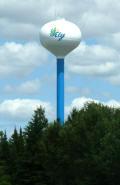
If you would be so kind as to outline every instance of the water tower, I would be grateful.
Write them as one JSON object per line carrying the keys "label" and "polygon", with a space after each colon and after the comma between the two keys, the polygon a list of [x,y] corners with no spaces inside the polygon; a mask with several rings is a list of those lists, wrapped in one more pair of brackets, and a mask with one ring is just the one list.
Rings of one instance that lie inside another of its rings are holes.
{"label": "water tower", "polygon": [[53,54],[56,56],[57,60],[57,117],[62,125],[64,122],[64,60],[65,56],[78,46],[80,44],[81,36],[81,32],[79,28],[74,24],[64,19],[62,19],[58,20],[52,21],[46,24],[41,28],[40,35],[40,40],[42,45]]}

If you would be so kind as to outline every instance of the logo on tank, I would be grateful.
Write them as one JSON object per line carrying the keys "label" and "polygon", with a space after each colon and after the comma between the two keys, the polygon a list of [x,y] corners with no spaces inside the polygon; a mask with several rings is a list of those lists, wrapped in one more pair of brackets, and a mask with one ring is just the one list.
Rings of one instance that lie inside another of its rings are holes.
{"label": "logo on tank", "polygon": [[65,33],[60,32],[58,28],[57,30],[56,26],[55,28],[51,29],[50,36],[55,38],[59,40],[58,41],[62,40],[65,36]]}

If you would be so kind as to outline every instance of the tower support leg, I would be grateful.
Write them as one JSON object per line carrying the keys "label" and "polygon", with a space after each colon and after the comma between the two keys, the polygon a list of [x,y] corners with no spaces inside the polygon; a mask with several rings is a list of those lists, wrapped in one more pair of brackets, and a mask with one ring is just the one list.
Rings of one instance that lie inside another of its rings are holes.
{"label": "tower support leg", "polygon": [[60,121],[61,124],[65,123],[64,122],[64,59],[62,58],[58,58],[57,61],[57,117]]}

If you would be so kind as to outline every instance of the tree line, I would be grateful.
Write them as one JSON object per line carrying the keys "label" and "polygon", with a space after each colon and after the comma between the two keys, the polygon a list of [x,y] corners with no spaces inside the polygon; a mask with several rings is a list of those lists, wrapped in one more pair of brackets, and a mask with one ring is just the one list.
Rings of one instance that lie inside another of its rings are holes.
{"label": "tree line", "polygon": [[49,123],[45,115],[45,110],[41,107],[34,111],[32,118],[24,128],[19,130],[15,128],[12,135],[8,140],[6,132],[0,131],[0,185],[119,185],[120,183],[120,109],[111,108],[103,105],[91,102],[92,103],[86,103],[83,108],[79,110],[75,109],[72,110],[64,124],[65,125],[60,125],[59,120],[54,121],[53,123]]}

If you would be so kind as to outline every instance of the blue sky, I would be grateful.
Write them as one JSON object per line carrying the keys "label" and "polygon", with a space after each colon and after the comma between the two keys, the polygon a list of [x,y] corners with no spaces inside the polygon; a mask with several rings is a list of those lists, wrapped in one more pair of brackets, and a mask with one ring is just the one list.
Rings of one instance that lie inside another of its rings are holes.
{"label": "blue sky", "polygon": [[104,3],[100,0],[91,0],[77,1],[77,6],[75,6],[73,0],[60,1],[54,0],[49,1],[47,0],[28,0],[24,1],[12,0],[4,0],[0,2],[0,83],[0,129],[5,130],[6,128],[8,134],[11,134],[15,126],[19,128],[20,126],[24,127],[31,118],[34,110],[41,105],[45,108],[49,121],[56,119],[56,61],[55,57],[42,47],[39,41],[39,31],[44,24],[59,17],[64,18],[77,24],[82,33],[82,40],[80,46],[65,58],[65,118],[70,111],[75,106],[80,109],[86,101],[93,101],[100,102],[109,106],[120,107],[120,56],[119,52],[120,46],[120,26],[119,24],[120,16],[119,12],[120,8],[120,4],[119,0],[104,0]]}

